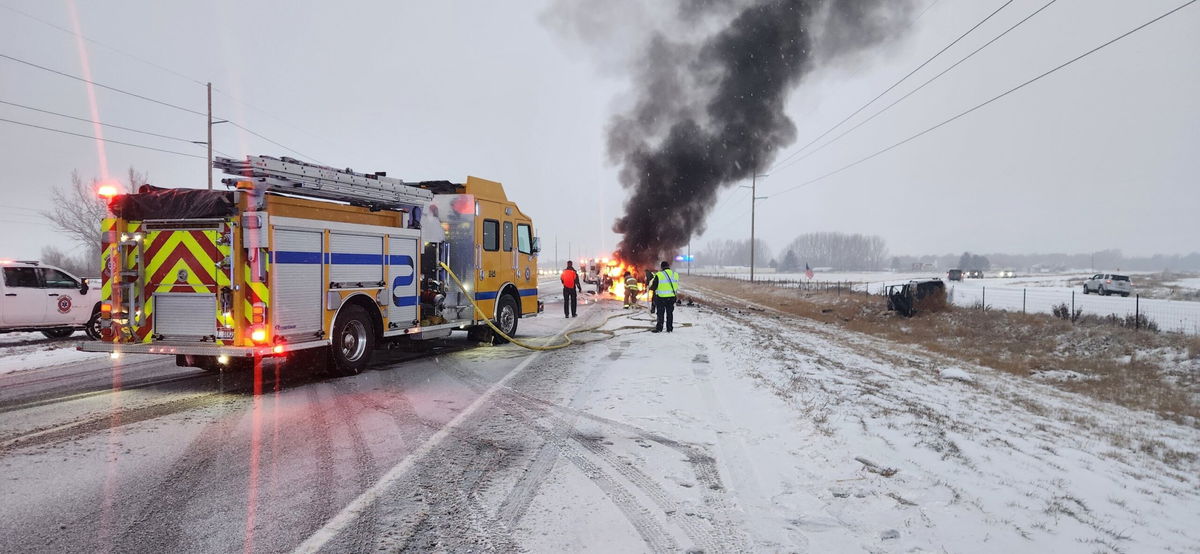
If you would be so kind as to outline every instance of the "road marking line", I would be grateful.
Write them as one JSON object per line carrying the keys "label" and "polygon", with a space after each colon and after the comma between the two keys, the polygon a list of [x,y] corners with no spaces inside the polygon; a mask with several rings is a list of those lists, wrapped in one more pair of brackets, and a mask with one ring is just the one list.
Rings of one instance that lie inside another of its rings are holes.
{"label": "road marking line", "polygon": [[[510,372],[490,387],[465,409],[392,468],[374,484],[356,498],[301,544],[292,551],[296,554],[317,552],[326,544],[357,519],[364,512],[372,506],[382,493],[401,479],[415,466],[417,462],[428,454],[475,412],[487,402],[495,392],[503,388],[541,355],[545,351],[534,351]],[[554,336],[559,338],[572,324],[568,323]]]}

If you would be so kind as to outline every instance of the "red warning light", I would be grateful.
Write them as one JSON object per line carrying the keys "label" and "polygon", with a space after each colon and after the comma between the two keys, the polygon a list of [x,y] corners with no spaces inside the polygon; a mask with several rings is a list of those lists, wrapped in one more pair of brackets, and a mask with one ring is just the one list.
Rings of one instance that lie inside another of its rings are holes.
{"label": "red warning light", "polygon": [[109,184],[104,184],[98,187],[97,192],[98,196],[107,200],[110,200],[115,196],[119,194],[119,189],[115,185]]}

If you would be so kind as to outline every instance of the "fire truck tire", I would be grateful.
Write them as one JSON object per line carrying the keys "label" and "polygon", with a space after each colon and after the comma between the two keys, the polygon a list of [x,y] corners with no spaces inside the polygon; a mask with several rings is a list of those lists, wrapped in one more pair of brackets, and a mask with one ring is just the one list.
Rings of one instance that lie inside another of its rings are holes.
{"label": "fire truck tire", "polygon": [[351,305],[344,307],[333,327],[332,342],[330,349],[331,369],[338,375],[355,375],[361,372],[369,363],[374,346],[375,339],[373,326],[366,313],[360,306]]}
{"label": "fire truck tire", "polygon": [[219,373],[222,369],[215,356],[191,356],[176,354],[176,365],[180,367],[194,367],[210,373]]}
{"label": "fire truck tire", "polygon": [[43,330],[40,332],[46,337],[50,339],[59,339],[69,337],[74,333],[75,329],[69,328],[56,328]]}
{"label": "fire truck tire", "polygon": [[[519,306],[511,294],[506,294],[501,296],[498,300],[495,325],[505,334],[511,337],[515,335],[520,314]],[[497,335],[494,340],[498,345],[507,342],[503,337]]]}

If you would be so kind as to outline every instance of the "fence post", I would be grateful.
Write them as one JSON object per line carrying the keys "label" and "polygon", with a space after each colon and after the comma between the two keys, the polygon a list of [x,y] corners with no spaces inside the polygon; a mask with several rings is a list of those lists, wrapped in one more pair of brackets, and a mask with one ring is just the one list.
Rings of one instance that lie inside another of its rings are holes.
{"label": "fence post", "polygon": [[1026,305],[1027,289],[1023,288],[1022,314],[1027,313],[1026,310]]}
{"label": "fence post", "polygon": [[1075,306],[1075,292],[1073,289],[1071,292],[1071,312],[1069,315],[1069,319],[1074,322]]}
{"label": "fence post", "polygon": [[982,288],[982,292],[981,309],[986,310],[986,287],[980,287]]}
{"label": "fence post", "polygon": [[1140,330],[1140,294],[1135,295],[1135,330]]}

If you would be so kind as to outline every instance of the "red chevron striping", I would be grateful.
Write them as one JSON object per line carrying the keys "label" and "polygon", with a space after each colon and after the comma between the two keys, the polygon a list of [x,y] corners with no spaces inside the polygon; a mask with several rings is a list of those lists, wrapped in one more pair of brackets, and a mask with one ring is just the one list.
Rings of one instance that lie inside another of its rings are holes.
{"label": "red chevron striping", "polygon": [[155,285],[162,284],[168,274],[177,264],[181,259],[189,267],[190,271],[200,279],[204,285],[216,285],[214,276],[210,270],[204,266],[203,262],[197,259],[185,245],[179,244],[165,259],[153,275],[147,281]]}

